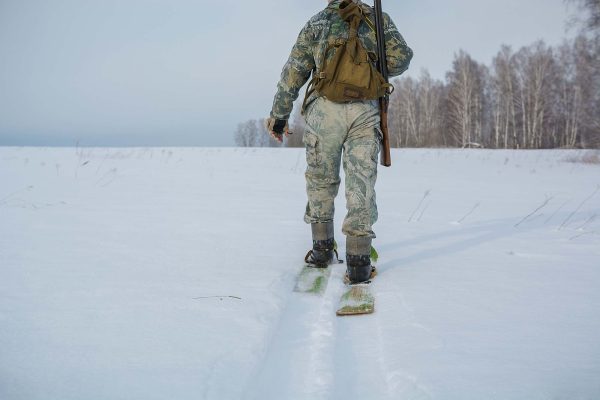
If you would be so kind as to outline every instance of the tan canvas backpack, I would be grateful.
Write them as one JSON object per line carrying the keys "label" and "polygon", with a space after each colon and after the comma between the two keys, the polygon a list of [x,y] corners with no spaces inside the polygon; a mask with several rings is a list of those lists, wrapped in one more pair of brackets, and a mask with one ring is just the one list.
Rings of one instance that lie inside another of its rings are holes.
{"label": "tan canvas backpack", "polygon": [[[361,6],[350,0],[345,0],[340,5],[338,11],[341,18],[349,24],[349,32],[348,39],[338,39],[330,43],[325,52],[321,68],[313,73],[313,77],[307,90],[303,110],[307,100],[314,91],[331,101],[340,103],[344,102],[362,100],[374,100],[382,97],[393,90],[393,86],[386,82],[375,66],[377,59],[376,54],[367,51],[358,37],[358,27],[363,19],[369,23]],[[331,50],[336,51],[328,63],[327,61],[328,55]]]}

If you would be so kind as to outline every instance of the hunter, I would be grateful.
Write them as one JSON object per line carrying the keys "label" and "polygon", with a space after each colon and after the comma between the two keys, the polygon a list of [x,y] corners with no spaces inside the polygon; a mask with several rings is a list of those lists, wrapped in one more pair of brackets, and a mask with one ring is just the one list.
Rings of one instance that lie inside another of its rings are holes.
{"label": "hunter", "polygon": [[[372,239],[376,237],[372,227],[378,217],[375,191],[378,157],[381,141],[380,118],[378,99],[391,87],[376,74],[377,39],[373,23],[373,9],[359,0],[330,0],[326,8],[311,18],[301,31],[282,72],[267,127],[271,135],[281,143],[285,134],[289,134],[287,122],[302,86],[312,77],[302,109],[306,124],[303,140],[306,150],[307,169],[305,175],[308,200],[304,220],[311,225],[313,246],[306,257],[306,262],[317,267],[326,267],[334,261],[335,246],[333,221],[334,217],[334,201],[340,185],[340,163],[344,166],[347,214],[341,230],[346,237],[346,253],[347,277],[351,284],[368,281],[374,271],[370,260]],[[407,70],[413,54],[389,16],[383,13],[383,24],[389,77],[398,76]]]}

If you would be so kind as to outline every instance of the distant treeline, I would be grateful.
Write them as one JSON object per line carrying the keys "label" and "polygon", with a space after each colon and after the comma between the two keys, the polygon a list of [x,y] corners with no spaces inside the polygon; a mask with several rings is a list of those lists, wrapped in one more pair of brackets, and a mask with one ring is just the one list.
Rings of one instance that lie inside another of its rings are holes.
{"label": "distant treeline", "polygon": [[458,52],[444,82],[433,79],[424,71],[419,79],[403,78],[394,81],[395,91],[391,98],[389,121],[392,145],[396,147],[457,147],[480,146],[490,148],[536,149],[543,148],[600,148],[600,80],[599,55],[597,42],[581,35],[573,41],[556,48],[549,47],[542,41],[514,52],[507,46],[503,47],[493,60],[491,67],[480,64],[463,51]]}
{"label": "distant treeline", "polygon": [[[419,78],[403,77],[392,81],[395,90],[391,97],[389,116],[391,143],[393,147],[473,147],[527,149],[554,148],[600,148],[600,1],[582,0],[578,3],[589,12],[590,17],[585,22],[580,35],[558,47],[549,47],[542,41],[515,51],[508,46],[502,46],[489,67],[478,62],[462,49],[455,56],[452,66],[444,81],[434,79],[424,70]],[[239,124],[236,134],[236,144],[240,146],[279,146],[270,139],[260,119]],[[283,144],[289,147],[302,147],[301,135],[304,130],[303,120],[296,111],[290,123],[293,134]]]}

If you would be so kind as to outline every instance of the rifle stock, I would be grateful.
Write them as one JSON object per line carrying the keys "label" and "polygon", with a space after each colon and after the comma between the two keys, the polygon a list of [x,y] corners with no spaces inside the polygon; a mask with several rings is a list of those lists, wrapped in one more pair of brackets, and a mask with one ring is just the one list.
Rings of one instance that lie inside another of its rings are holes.
{"label": "rifle stock", "polygon": [[388,126],[388,107],[389,103],[387,98],[381,98],[379,102],[380,106],[380,125],[382,133],[382,146],[380,158],[380,162],[382,166],[389,167],[391,166],[391,156],[389,135]]}
{"label": "rifle stock", "polygon": [[[381,0],[374,0],[374,6],[376,30],[378,54],[378,60],[377,67],[387,84],[389,81],[389,77],[387,67],[386,47],[383,16]],[[382,134],[382,149],[380,159],[380,164],[386,167],[391,167],[391,156],[388,123],[388,117],[389,95],[387,94],[379,99],[380,111],[380,126]]]}

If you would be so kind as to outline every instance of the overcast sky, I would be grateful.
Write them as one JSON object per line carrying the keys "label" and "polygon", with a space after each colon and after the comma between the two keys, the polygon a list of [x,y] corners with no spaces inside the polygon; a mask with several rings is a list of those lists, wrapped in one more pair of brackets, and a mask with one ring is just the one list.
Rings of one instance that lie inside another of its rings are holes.
{"label": "overcast sky", "polygon": [[[268,116],[280,71],[299,32],[306,20],[326,5],[326,0],[29,0],[0,0],[0,145],[121,145],[232,145],[237,122]],[[541,39],[552,45],[561,43],[567,35],[565,25],[570,13],[562,0],[383,0],[384,7],[416,54],[408,74],[418,76],[421,69],[427,69],[436,78],[443,79],[455,52],[462,48],[479,61],[489,63],[502,44],[512,45],[515,49]]]}

